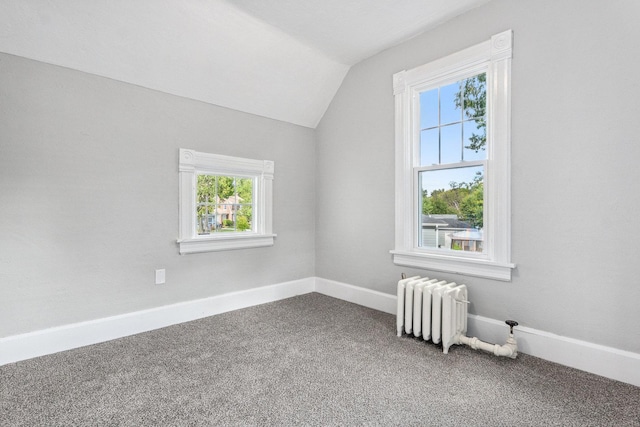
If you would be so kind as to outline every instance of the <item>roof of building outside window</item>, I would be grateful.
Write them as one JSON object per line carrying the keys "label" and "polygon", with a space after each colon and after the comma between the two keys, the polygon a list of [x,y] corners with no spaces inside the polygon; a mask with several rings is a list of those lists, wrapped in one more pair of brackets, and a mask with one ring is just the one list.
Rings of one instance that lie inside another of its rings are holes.
{"label": "roof of building outside window", "polygon": [[462,221],[458,219],[457,215],[453,214],[432,214],[430,215],[422,214],[422,226],[436,226],[439,228],[445,228],[468,229],[473,228],[471,224],[465,221]]}

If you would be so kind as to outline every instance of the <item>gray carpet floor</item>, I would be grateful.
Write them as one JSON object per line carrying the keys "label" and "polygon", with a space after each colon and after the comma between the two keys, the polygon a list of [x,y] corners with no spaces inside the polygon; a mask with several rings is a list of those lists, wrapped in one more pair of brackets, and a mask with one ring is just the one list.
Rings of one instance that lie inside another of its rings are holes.
{"label": "gray carpet floor", "polygon": [[5,426],[285,426],[293,425],[472,426],[640,426],[640,388],[607,379],[521,354],[516,360],[501,358],[457,345],[445,356],[438,347],[411,338],[395,336],[395,316],[313,293],[107,342],[0,367],[0,425]]}

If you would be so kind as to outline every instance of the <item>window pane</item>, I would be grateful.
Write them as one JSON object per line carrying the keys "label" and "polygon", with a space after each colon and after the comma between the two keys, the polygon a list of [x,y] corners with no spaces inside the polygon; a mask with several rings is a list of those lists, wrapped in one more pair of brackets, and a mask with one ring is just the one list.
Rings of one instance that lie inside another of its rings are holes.
{"label": "window pane", "polygon": [[460,88],[457,82],[440,88],[440,124],[442,125],[455,122],[462,122],[462,112],[456,105],[456,98]]}
{"label": "window pane", "polygon": [[242,203],[252,203],[253,199],[253,180],[249,178],[236,178],[237,186],[237,193],[239,198]]}
{"label": "window pane", "polygon": [[248,178],[237,178],[237,184],[238,202],[236,216],[237,216],[236,225],[238,231],[246,231],[252,229],[252,215],[253,193],[253,180]]}
{"label": "window pane", "polygon": [[432,90],[420,93],[420,128],[424,129],[438,126],[439,122],[438,90],[437,88]]}
{"label": "window pane", "polygon": [[235,194],[235,187],[234,178],[229,176],[217,176],[217,192],[218,200],[222,203],[230,197]]}
{"label": "window pane", "polygon": [[469,167],[427,171],[420,172],[419,180],[421,189],[419,196],[421,209],[421,217],[419,239],[419,246],[426,247],[483,252],[483,207],[484,201],[483,184],[484,166]]}
{"label": "window pane", "polygon": [[196,222],[197,234],[209,234],[211,231],[211,217],[212,207],[215,206],[216,198],[216,177],[211,175],[197,175],[197,182],[196,205]]}
{"label": "window pane", "polygon": [[486,122],[483,120],[472,120],[470,121],[464,122],[463,126],[464,136],[464,160],[468,161],[473,160],[482,160],[486,159]]}
{"label": "window pane", "polygon": [[462,159],[462,123],[458,123],[447,126],[440,127],[441,135],[441,142],[440,140],[441,154],[440,163],[443,164],[460,162]]}
{"label": "window pane", "polygon": [[486,111],[486,74],[483,73],[460,82],[460,87],[464,96],[464,113],[465,119],[483,117],[485,117]]}
{"label": "window pane", "polygon": [[439,156],[439,128],[433,128],[435,129],[426,130],[421,132],[420,149],[420,165],[426,166],[438,164],[440,163]]}

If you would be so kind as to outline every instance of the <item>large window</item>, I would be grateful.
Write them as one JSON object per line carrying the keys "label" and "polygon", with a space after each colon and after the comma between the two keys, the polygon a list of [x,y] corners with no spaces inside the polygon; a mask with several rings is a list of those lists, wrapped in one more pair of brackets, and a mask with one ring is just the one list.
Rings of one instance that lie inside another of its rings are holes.
{"label": "large window", "polygon": [[485,42],[414,69],[394,74],[394,92],[396,99],[396,246],[392,252],[396,264],[441,271],[467,274],[510,281],[513,265],[510,261],[510,78],[512,43],[512,31],[506,31]]}
{"label": "large window", "polygon": [[192,150],[181,149],[179,166],[180,178],[180,237],[178,241],[181,254],[267,246],[273,245],[275,236],[272,232],[272,185],[274,170],[274,162],[266,160],[257,160],[203,153]]}

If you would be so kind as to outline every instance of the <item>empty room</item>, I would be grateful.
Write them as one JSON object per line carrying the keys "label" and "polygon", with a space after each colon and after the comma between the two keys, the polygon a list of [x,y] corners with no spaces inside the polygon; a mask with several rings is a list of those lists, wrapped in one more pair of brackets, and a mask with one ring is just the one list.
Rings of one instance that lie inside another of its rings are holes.
{"label": "empty room", "polygon": [[322,0],[184,0],[92,1],[0,0],[0,424],[4,426],[99,426],[219,425],[640,426],[640,280],[637,272],[640,200],[633,187],[640,179],[638,130],[640,3],[634,0]]}

